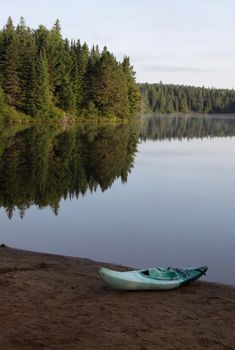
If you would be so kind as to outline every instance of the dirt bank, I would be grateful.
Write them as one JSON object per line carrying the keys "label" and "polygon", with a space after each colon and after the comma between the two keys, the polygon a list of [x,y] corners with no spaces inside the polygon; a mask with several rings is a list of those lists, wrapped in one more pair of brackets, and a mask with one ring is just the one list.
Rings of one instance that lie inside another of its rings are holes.
{"label": "dirt bank", "polygon": [[168,292],[120,292],[107,289],[97,275],[97,269],[100,265],[114,267],[114,265],[102,264],[90,260],[29,252],[0,247],[0,349],[59,349],[104,350],[129,349],[133,350],[166,349],[178,350],[215,349],[221,350],[235,349],[235,288],[218,284],[199,282]]}

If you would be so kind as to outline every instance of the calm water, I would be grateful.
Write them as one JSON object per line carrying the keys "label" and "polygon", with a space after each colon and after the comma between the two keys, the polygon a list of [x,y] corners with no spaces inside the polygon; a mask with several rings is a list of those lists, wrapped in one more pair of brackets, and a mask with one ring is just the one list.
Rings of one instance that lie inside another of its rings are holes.
{"label": "calm water", "polygon": [[235,260],[235,119],[226,117],[221,118],[203,117],[161,117],[143,118],[138,123],[127,126],[99,126],[85,125],[79,128],[63,129],[59,127],[1,127],[0,132],[0,242],[18,248],[92,258],[96,260],[119,263],[135,267],[209,265],[207,280],[235,284],[234,264]]}

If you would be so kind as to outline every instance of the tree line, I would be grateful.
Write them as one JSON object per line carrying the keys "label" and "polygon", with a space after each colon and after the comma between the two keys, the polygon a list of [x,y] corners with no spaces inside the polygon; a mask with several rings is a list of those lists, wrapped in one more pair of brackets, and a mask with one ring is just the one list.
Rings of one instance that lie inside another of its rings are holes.
{"label": "tree line", "polygon": [[176,112],[187,113],[191,112],[206,113],[235,113],[235,90],[210,88],[165,84],[160,83],[158,84],[150,84],[147,83],[143,84],[139,84],[142,95],[144,109],[150,112],[165,113],[172,113]]}
{"label": "tree line", "polygon": [[9,16],[7,23],[0,31],[0,114],[13,114],[17,111],[32,117],[45,118],[61,117],[67,115],[91,117],[95,116],[124,118],[136,114],[140,107],[140,92],[135,80],[135,73],[128,57],[124,57],[123,62],[118,62],[112,53],[111,54],[105,46],[101,51],[98,46],[93,46],[90,50],[86,43],[81,43],[79,39],[70,41],[62,37],[60,24],[58,19],[52,29],[48,30],[45,26],[41,25],[35,30],[27,27],[22,17],[16,27]]}

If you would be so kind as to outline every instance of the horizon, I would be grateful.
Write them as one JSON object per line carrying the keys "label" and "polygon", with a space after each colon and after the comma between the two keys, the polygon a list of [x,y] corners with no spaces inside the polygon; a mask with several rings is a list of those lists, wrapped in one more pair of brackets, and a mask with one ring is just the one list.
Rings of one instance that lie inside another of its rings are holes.
{"label": "horizon", "polygon": [[233,15],[235,8],[235,3],[231,0],[226,0],[223,4],[218,0],[207,0],[202,4],[198,5],[194,0],[180,0],[177,5],[167,1],[163,4],[159,1],[149,0],[147,7],[139,0],[131,0],[127,3],[122,0],[112,5],[106,0],[101,0],[98,4],[93,0],[82,1],[68,0],[65,7],[63,0],[58,1],[52,0],[49,5],[43,0],[38,4],[33,4],[28,0],[23,0],[24,10],[22,12],[22,1],[19,7],[17,0],[10,0],[2,5],[0,23],[1,28],[6,24],[7,18],[11,16],[16,26],[19,21],[20,17],[24,17],[27,26],[35,29],[41,23],[48,28],[52,27],[58,17],[60,21],[63,37],[70,39],[79,39],[90,47],[97,44],[102,49],[105,45],[120,61],[126,55],[130,57],[131,62],[136,72],[136,79],[138,83],[159,83],[200,87],[226,89],[235,89],[235,50],[232,45],[232,41],[235,34],[235,29],[233,23]]}

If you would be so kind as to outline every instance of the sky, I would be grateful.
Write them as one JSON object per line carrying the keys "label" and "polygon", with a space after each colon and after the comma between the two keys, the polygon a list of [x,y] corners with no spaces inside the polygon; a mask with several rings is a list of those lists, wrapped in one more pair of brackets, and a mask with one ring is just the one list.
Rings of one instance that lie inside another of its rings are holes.
{"label": "sky", "polygon": [[71,39],[79,39],[89,45],[98,44],[101,48],[106,45],[111,52],[120,60],[127,54],[130,58],[136,72],[137,82],[158,82],[222,88],[235,88],[235,0],[98,0],[42,0],[38,1],[26,0],[1,0],[0,19],[0,27],[4,26],[10,15],[16,24],[22,15],[25,19],[28,26],[35,28],[41,23],[51,28],[58,17],[61,23],[63,35]]}

